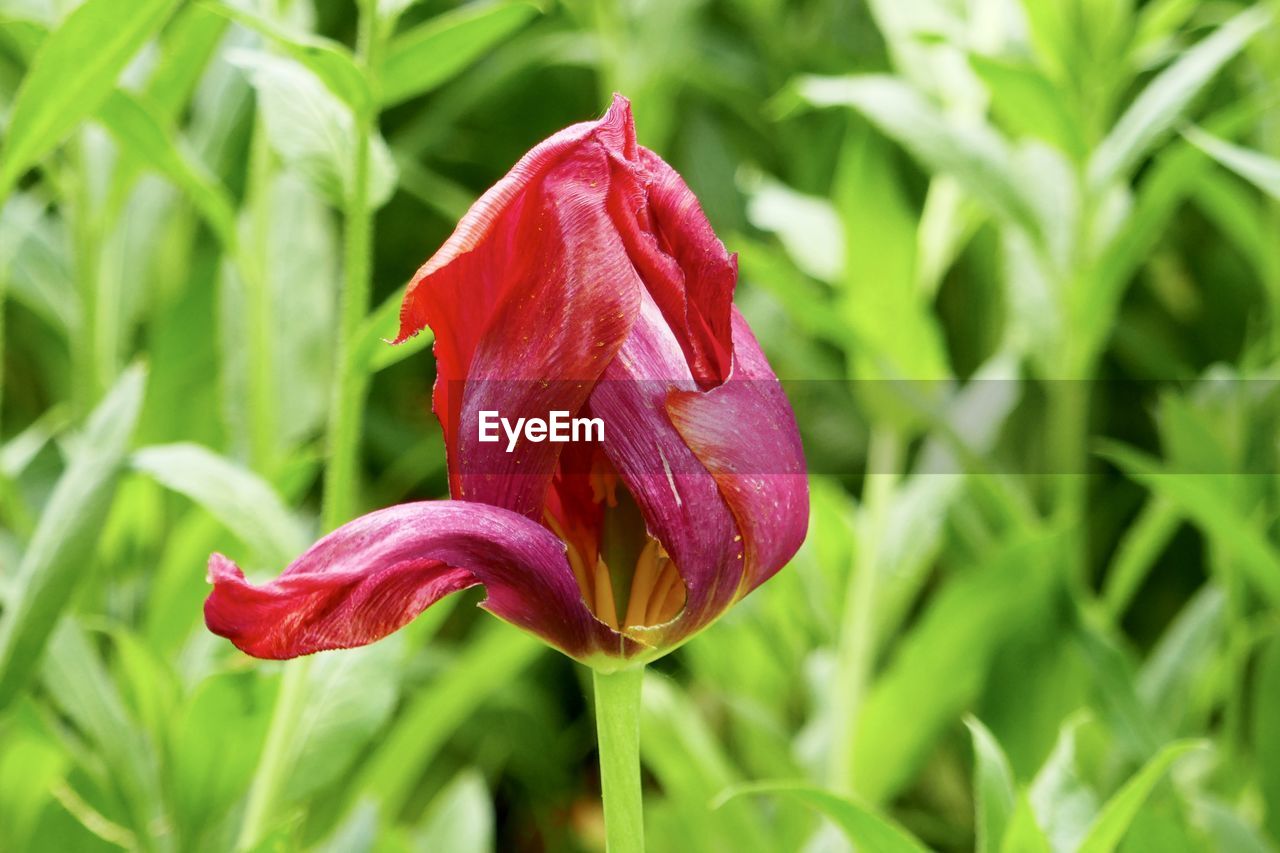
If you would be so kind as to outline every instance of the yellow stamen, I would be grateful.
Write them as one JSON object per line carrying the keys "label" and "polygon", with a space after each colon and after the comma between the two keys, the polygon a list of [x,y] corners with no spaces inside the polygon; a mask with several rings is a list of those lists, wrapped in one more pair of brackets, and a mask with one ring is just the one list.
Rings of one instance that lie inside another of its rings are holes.
{"label": "yellow stamen", "polygon": [[687,595],[685,587],[676,574],[676,581],[670,588],[652,624],[662,624],[674,618],[684,607]]}
{"label": "yellow stamen", "polygon": [[640,626],[646,624],[644,619],[653,589],[658,578],[661,547],[655,539],[650,538],[642,550],[637,562],[632,582],[626,617],[624,621],[624,626]]}
{"label": "yellow stamen", "polygon": [[595,582],[596,586],[595,609],[596,616],[615,630],[619,627],[618,622],[617,611],[608,568],[603,559],[598,558],[595,570]]}
{"label": "yellow stamen", "polygon": [[584,598],[589,603],[594,600],[594,587],[592,574],[588,572],[583,556],[565,534],[562,526],[552,514],[544,511],[544,519],[554,534],[565,543],[567,548],[567,557]]}
{"label": "yellow stamen", "polygon": [[612,470],[596,464],[589,476],[589,482],[592,492],[592,500],[598,504],[604,502],[609,507],[618,507],[617,493],[618,477]]}
{"label": "yellow stamen", "polygon": [[684,586],[674,562],[668,559],[663,559],[659,568],[659,577],[648,603],[645,620],[645,625],[656,625],[671,619],[670,615],[663,616],[667,610],[667,601],[674,593],[678,593],[678,600],[683,604],[684,592]]}

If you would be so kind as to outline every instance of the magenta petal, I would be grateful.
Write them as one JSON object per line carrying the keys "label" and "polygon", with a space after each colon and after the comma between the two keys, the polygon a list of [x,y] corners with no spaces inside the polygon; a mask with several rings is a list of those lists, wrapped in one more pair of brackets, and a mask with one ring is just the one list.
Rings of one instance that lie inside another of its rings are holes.
{"label": "magenta petal", "polygon": [[237,566],[219,553],[210,557],[209,570],[214,587],[205,604],[206,625],[212,632],[230,639],[240,650],[259,658],[283,659],[325,650],[366,645],[397,630],[446,594],[483,583],[488,595],[482,606],[503,619],[536,635],[572,656],[585,661],[599,652],[615,656],[635,649],[588,612],[566,558],[564,545],[542,526],[501,508],[456,501],[436,501],[397,505],[359,517],[318,541],[275,579],[258,587],[247,582]]}
{"label": "magenta petal", "polygon": [[742,574],[742,551],[733,517],[715,482],[673,426],[664,407],[672,388],[695,389],[695,384],[681,348],[653,300],[646,294],[631,334],[592,395],[589,412],[605,421],[604,451],[640,507],[651,534],[660,541],[674,561],[687,588],[686,606],[675,623],[658,632],[645,632],[645,642],[660,646],[672,643],[708,624],[734,600]]}
{"label": "magenta petal", "polygon": [[627,165],[615,166],[616,178],[609,200],[611,212],[632,263],[678,341],[693,376],[703,388],[721,383],[730,370],[732,347],[729,312],[737,274],[736,258],[728,253],[708,222],[697,200],[680,175],[651,150],[639,148],[639,160],[646,176],[643,188],[633,187]]}
{"label": "magenta petal", "polygon": [[746,543],[747,574],[741,594],[745,594],[776,573],[797,552],[807,532],[809,504],[802,445],[794,415],[783,391],[744,318],[733,309],[734,369],[727,383],[704,393],[673,392],[667,406],[676,429],[715,479],[736,520]]}
{"label": "magenta petal", "polygon": [[731,305],[738,272],[736,255],[728,253],[707,219],[696,197],[678,173],[654,152],[640,148],[640,159],[650,174],[648,193],[649,208],[659,243],[675,258],[684,276],[684,311],[679,315],[673,310],[667,314],[688,356],[692,372],[701,384],[717,384],[727,376],[732,360]]}
{"label": "magenta petal", "polygon": [[[638,180],[626,172],[638,155],[629,103],[618,96],[602,120],[571,126],[536,146],[470,209],[449,239],[417,273],[402,304],[400,341],[429,324],[436,335],[437,381],[432,399],[444,432],[454,497],[491,503],[537,518],[559,446],[550,444],[526,445],[514,454],[476,440],[476,411],[499,410],[504,417],[546,416],[550,410],[577,411],[593,383],[626,336],[636,310],[640,285],[606,209],[614,172],[631,187]],[[536,380],[555,380],[548,389],[537,385]]]}
{"label": "magenta petal", "polygon": [[524,217],[532,236],[514,250],[525,266],[507,300],[494,312],[490,328],[475,349],[462,393],[459,426],[453,439],[455,497],[501,506],[540,519],[546,492],[564,444],[522,441],[508,453],[505,439],[493,444],[478,440],[479,412],[496,411],[513,422],[522,417],[546,418],[552,410],[578,414],[595,382],[626,338],[637,311],[641,286],[607,214],[605,201],[609,181],[605,154],[599,147],[583,146],[546,175],[540,190],[530,197]]}

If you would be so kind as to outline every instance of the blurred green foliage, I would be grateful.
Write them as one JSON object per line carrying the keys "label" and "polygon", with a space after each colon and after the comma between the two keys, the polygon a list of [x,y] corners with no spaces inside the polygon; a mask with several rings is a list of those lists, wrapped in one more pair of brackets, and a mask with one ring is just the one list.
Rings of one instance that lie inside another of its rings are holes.
{"label": "blurred green foliage", "polygon": [[[321,656],[298,678],[305,701],[269,739],[283,667],[249,661],[203,629],[204,559],[218,549],[259,573],[274,573],[316,534],[343,260],[343,207],[359,192],[376,208],[372,309],[346,362],[366,400],[359,509],[446,492],[440,432],[429,414],[429,336],[391,350],[400,288],[475,197],[541,137],[599,112],[614,89],[633,99],[641,139],[684,173],[743,270],[737,295],[780,375],[798,382],[795,403],[815,475],[810,539],[790,568],[647,676],[641,727],[651,850],[1273,850],[1280,842],[1280,547],[1276,466],[1280,388],[1280,4],[1159,0],[580,0],[529,2],[254,0],[0,0],[0,749],[0,850],[601,850],[603,840],[590,711],[576,667],[456,597],[379,645]],[[260,797],[268,739],[284,772],[279,791]],[[377,116],[366,171],[354,169],[361,117]]]}

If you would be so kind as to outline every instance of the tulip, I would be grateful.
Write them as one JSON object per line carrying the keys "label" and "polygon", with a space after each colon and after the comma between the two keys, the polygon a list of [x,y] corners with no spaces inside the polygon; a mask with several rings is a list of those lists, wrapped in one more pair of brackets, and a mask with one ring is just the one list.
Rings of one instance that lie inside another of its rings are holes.
{"label": "tulip", "polygon": [[[786,397],[747,324],[731,303],[738,270],[681,177],[653,152],[637,144],[629,102],[617,95],[603,119],[571,126],[536,146],[472,206],[442,248],[418,271],[404,298],[398,344],[428,325],[434,330],[437,374],[432,400],[444,432],[452,499],[400,504],[359,517],[319,540],[273,581],[253,586],[231,560],[215,553],[208,564],[213,587],[204,608],[207,626],[251,656],[278,659],[371,643],[400,628],[443,596],[479,584],[487,590],[483,608],[602,672],[646,663],[679,645],[780,569],[801,545],[807,527],[808,495],[798,430]],[[479,412],[496,412],[513,421],[558,411],[600,419],[604,438],[576,442],[480,440]]]}

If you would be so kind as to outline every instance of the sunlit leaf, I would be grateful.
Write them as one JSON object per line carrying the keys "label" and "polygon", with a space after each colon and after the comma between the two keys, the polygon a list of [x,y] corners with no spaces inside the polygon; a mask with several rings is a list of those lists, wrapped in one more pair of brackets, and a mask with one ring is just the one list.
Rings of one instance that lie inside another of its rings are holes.
{"label": "sunlit leaf", "polygon": [[989,205],[994,213],[1026,230],[1029,235],[1038,236],[1037,217],[1013,168],[1014,157],[1010,146],[992,126],[973,122],[961,123],[947,119],[941,109],[903,81],[888,75],[858,75],[846,77],[802,77],[794,84],[798,96],[811,105],[819,107],[846,106],[858,110],[883,132],[905,147],[930,170],[954,176],[971,195]]}
{"label": "sunlit leaf", "polygon": [[[312,185],[334,205],[340,205],[352,185],[355,142],[354,121],[351,111],[309,70],[295,61],[265,53],[241,50],[234,54],[235,61],[246,69],[261,101],[261,112],[272,145],[284,161],[304,175]],[[376,208],[389,198],[395,187],[395,165],[385,142],[376,133],[370,140],[369,202]]]}
{"label": "sunlit leaf", "polygon": [[1152,80],[1134,100],[1092,155],[1089,166],[1089,176],[1093,186],[1101,188],[1133,168],[1153,145],[1164,135],[1196,96],[1228,61],[1237,55],[1251,39],[1267,25],[1271,18],[1269,11],[1260,6],[1243,11],[1184,54]]}
{"label": "sunlit leaf", "polygon": [[971,734],[974,750],[974,780],[977,846],[978,851],[1000,851],[1016,807],[1016,796],[1012,772],[1007,759],[994,736],[976,717],[965,720]]}
{"label": "sunlit leaf", "polygon": [[94,547],[111,502],[115,484],[141,408],[145,383],[145,371],[137,367],[128,370],[91,416],[66,468],[41,514],[36,531],[24,555],[0,621],[0,708],[8,705],[27,682],[40,661],[45,646],[62,611],[77,588],[77,579],[91,566]]}
{"label": "sunlit leaf", "polygon": [[540,13],[540,8],[536,3],[502,0],[498,2],[469,4],[449,13],[439,15],[399,35],[391,42],[379,70],[382,87],[381,96],[384,105],[391,105],[425,94],[446,82]]}
{"label": "sunlit leaf", "polygon": [[191,157],[180,149],[171,132],[166,129],[158,114],[139,97],[117,89],[106,99],[97,116],[117,139],[119,143],[188,194],[193,204],[226,247],[233,248],[236,244],[234,206],[226,190]]}
{"label": "sunlit leaf", "polygon": [[1246,148],[1232,144],[1194,127],[1182,131],[1187,139],[1224,166],[1252,183],[1273,199],[1280,200],[1280,160]]}
{"label": "sunlit leaf", "polygon": [[165,486],[195,501],[217,518],[267,562],[284,566],[306,547],[306,538],[273,488],[249,470],[199,445],[183,443],[143,448],[133,454],[131,461],[134,468],[147,474]]}
{"label": "sunlit leaf", "polygon": [[482,777],[474,771],[463,771],[443,790],[438,794],[429,807],[420,828],[413,833],[415,843],[423,850],[446,850],[461,853],[485,853],[493,849],[493,835],[494,813],[490,794]]}
{"label": "sunlit leaf", "polygon": [[1203,743],[1196,741],[1182,741],[1168,744],[1122,786],[1103,806],[1098,816],[1083,839],[1078,850],[1082,853],[1110,853],[1119,845],[1142,805],[1155,787],[1177,760],[1193,750],[1203,747]]}
{"label": "sunlit leaf", "polygon": [[243,7],[214,2],[208,8],[267,37],[290,57],[307,68],[336,96],[352,109],[357,111],[368,109],[370,101],[369,86],[364,74],[356,64],[348,49],[341,44],[328,39],[289,29],[264,16]]}
{"label": "sunlit leaf", "polygon": [[164,22],[179,0],[88,0],[76,8],[44,42],[22,83],[11,112],[0,157],[0,200],[6,197],[21,174],[65,138],[81,120],[94,112],[113,90],[117,77],[132,57]]}
{"label": "sunlit leaf", "polygon": [[765,794],[794,799],[818,811],[836,823],[851,842],[859,848],[885,853],[922,853],[927,849],[906,831],[866,806],[818,787],[800,783],[764,782],[734,787],[717,799],[721,804],[737,797],[756,794]]}

